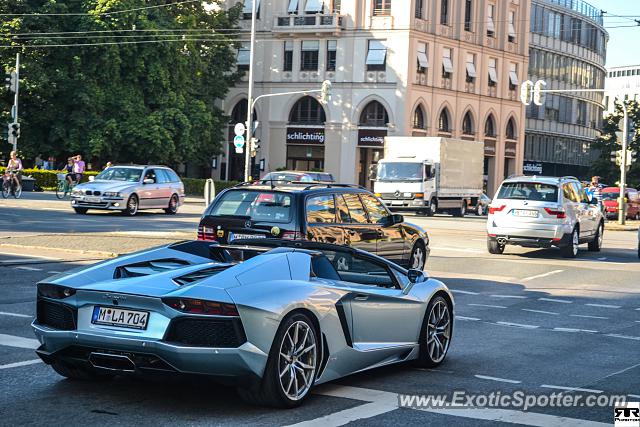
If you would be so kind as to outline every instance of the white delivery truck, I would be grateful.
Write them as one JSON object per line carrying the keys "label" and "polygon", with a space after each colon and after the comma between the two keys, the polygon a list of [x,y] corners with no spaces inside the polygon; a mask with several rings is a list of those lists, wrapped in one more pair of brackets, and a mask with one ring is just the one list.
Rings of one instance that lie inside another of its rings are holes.
{"label": "white delivery truck", "polygon": [[413,211],[430,215],[443,211],[462,217],[466,212],[468,206],[476,206],[483,191],[484,148],[483,142],[461,140],[439,137],[385,137],[384,158],[380,160],[370,176],[374,179],[374,192],[392,211]]}

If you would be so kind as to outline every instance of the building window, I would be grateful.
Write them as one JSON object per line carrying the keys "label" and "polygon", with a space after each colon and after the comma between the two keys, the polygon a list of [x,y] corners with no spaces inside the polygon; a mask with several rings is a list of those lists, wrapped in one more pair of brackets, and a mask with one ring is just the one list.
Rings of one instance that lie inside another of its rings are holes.
{"label": "building window", "polygon": [[288,13],[293,14],[297,14],[298,8],[298,0],[289,0]]}
{"label": "building window", "polygon": [[384,106],[380,102],[376,101],[372,101],[366,105],[360,116],[359,125],[365,126],[376,127],[386,127],[389,120],[388,114]]}
{"label": "building window", "polygon": [[285,41],[284,44],[284,54],[283,67],[283,71],[292,71],[293,63],[293,41]]}
{"label": "building window", "polygon": [[518,76],[517,71],[517,64],[513,63],[510,64],[509,81],[509,90],[516,90],[516,89],[519,84]]}
{"label": "building window", "polygon": [[[246,20],[250,20],[252,17],[252,0],[244,0],[243,10],[242,14],[242,18]],[[255,0],[256,2],[256,19],[260,19],[260,0]]]}
{"label": "building window", "polygon": [[424,9],[425,1],[427,0],[416,0],[415,7],[415,17],[419,19],[424,19]]}
{"label": "building window", "polygon": [[238,70],[248,70],[250,67],[250,47],[249,43],[243,42],[238,49],[237,54],[237,62],[236,62]]}
{"label": "building window", "polygon": [[321,104],[314,98],[310,96],[305,96],[296,102],[290,113],[289,120],[290,124],[315,125],[323,125],[326,120],[325,112]]}
{"label": "building window", "polygon": [[484,131],[485,137],[494,138],[497,136],[496,133],[495,129],[496,129],[494,116],[490,114],[485,123],[485,126]]}
{"label": "building window", "polygon": [[323,1],[321,0],[307,0],[305,6],[305,10],[304,8],[305,13],[321,13],[323,10]]}
{"label": "building window", "polygon": [[339,14],[341,10],[341,0],[333,0],[332,3],[331,9],[332,13],[337,14]]}
{"label": "building window", "polygon": [[449,0],[441,0],[440,22],[440,24],[445,25],[449,25]]}
{"label": "building window", "polygon": [[335,71],[336,69],[337,46],[337,40],[327,40],[327,62],[326,71]]}
{"label": "building window", "polygon": [[488,67],[488,85],[492,87],[497,85],[498,81],[497,72],[497,60],[494,58],[489,58]]}
{"label": "building window", "polygon": [[386,62],[387,48],[384,46],[383,41],[377,40],[368,40],[368,51],[366,59],[366,65],[368,71],[386,71]]}
{"label": "building window", "polygon": [[487,9],[487,21],[486,32],[488,37],[495,37],[495,26],[494,21],[495,9],[495,5],[491,4],[488,4]]}
{"label": "building window", "polygon": [[417,106],[417,107],[414,112],[413,121],[413,127],[414,129],[418,129],[425,130],[426,128],[425,114],[423,109],[421,105]]}
{"label": "building window", "polygon": [[462,126],[462,133],[465,135],[472,135],[476,132],[474,132],[473,119],[472,115],[470,111],[469,112],[468,110],[463,119]]}
{"label": "building window", "polygon": [[470,83],[474,82],[477,76],[475,64],[475,54],[471,53],[467,53],[466,70],[466,81]]}
{"label": "building window", "polygon": [[465,31],[470,32],[472,31],[472,18],[473,14],[472,12],[473,6],[472,1],[474,0],[465,0],[464,29]]}
{"label": "building window", "polygon": [[515,11],[510,11],[509,14],[509,18],[508,37],[508,41],[512,43],[515,42],[516,37],[515,20]]}
{"label": "building window", "polygon": [[373,0],[373,16],[389,16],[391,13],[391,0]]}
{"label": "building window", "polygon": [[513,118],[510,118],[507,124],[506,131],[506,139],[511,140],[515,140],[517,139],[516,135],[516,131],[515,122]]}
{"label": "building window", "polygon": [[443,64],[442,77],[447,79],[451,78],[451,74],[453,73],[452,52],[452,48],[443,48]]}
{"label": "building window", "polygon": [[417,54],[417,72],[422,74],[426,73],[426,71],[429,65],[428,60],[426,53],[426,43],[418,43]]}
{"label": "building window", "polygon": [[301,64],[300,71],[318,71],[319,46],[319,41],[312,41],[306,40],[302,41]]}
{"label": "building window", "polygon": [[441,132],[451,132],[450,123],[450,118],[448,109],[445,107],[441,112],[438,121],[438,130]]}

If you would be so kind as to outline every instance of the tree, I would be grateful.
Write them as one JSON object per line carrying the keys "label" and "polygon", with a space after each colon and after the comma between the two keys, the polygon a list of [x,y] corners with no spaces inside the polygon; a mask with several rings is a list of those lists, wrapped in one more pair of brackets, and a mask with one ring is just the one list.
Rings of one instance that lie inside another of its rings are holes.
{"label": "tree", "polygon": [[[236,29],[242,8],[238,6],[226,11],[218,5],[219,0],[212,1],[213,8],[205,7],[202,2],[178,2],[174,0],[156,0],[151,3],[143,0],[67,0],[60,2],[41,0],[24,0],[20,2],[0,2],[0,13],[21,14],[44,14],[39,16],[14,16],[0,23],[0,44],[12,48],[0,48],[0,63],[6,67],[12,66],[16,52],[21,52],[20,120],[22,124],[20,147],[28,157],[54,155],[60,157],[81,152],[90,160],[122,162],[177,164],[183,162],[207,164],[212,154],[219,153],[227,120],[216,104],[238,80],[240,75],[235,71],[235,46],[230,29]],[[10,95],[6,93],[1,105],[11,105]],[[51,16],[53,14],[86,13],[82,15]]]}
{"label": "tree", "polygon": [[[593,164],[591,168],[591,174],[600,176],[605,183],[613,185],[620,180],[620,168],[610,159],[612,151],[621,150],[621,146],[618,142],[615,133],[621,131],[623,126],[623,114],[622,107],[617,104],[614,112],[604,118],[601,136],[592,144],[592,148],[600,151],[600,156]],[[626,101],[629,120],[629,130],[628,149],[636,151],[640,151],[640,104],[636,101]],[[640,186],[640,163],[634,162],[631,166],[627,174],[627,185],[634,187]]]}

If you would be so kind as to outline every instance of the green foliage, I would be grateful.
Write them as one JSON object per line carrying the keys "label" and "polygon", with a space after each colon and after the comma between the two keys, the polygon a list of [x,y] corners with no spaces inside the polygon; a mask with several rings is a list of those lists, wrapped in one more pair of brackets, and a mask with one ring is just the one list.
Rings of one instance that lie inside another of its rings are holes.
{"label": "green foliage", "polygon": [[[57,185],[57,174],[62,172],[55,171],[36,169],[24,169],[22,172],[22,176],[30,176],[35,179],[37,185],[43,188],[55,188]],[[98,174],[98,172],[92,171],[85,171],[82,182],[87,182],[90,176],[94,176]],[[0,167],[0,173],[3,173],[5,169],[4,167]]]}
{"label": "green foliage", "polygon": [[[612,151],[620,150],[623,147],[618,143],[615,132],[621,131],[623,124],[623,112],[621,106],[616,104],[616,108],[614,112],[606,117],[603,122],[603,128],[601,136],[592,144],[592,148],[599,150],[602,154],[594,163],[591,168],[592,175],[597,175],[601,177],[601,181],[609,185],[613,185],[620,180],[620,167],[615,165],[610,159]],[[636,101],[626,101],[630,125],[635,127],[629,131],[633,136],[628,143],[628,148],[635,151],[640,152],[640,104]],[[636,188],[640,186],[640,164],[637,160],[631,166],[627,174],[627,184]]]}
{"label": "green foliage", "polygon": [[[239,74],[231,71],[235,64],[234,41],[216,30],[237,28],[241,8],[205,10],[202,1],[121,13],[114,12],[165,3],[161,1],[129,0],[71,0],[59,1],[24,0],[0,2],[0,13],[89,13],[81,16],[18,16],[0,21],[0,45],[14,45],[16,48],[0,48],[0,65],[12,68],[17,51],[21,53],[20,120],[22,124],[19,146],[27,158],[55,156],[60,159],[80,152],[88,162],[99,163],[158,163],[172,166],[187,161],[201,165],[208,164],[211,156],[220,152],[227,120],[216,104],[238,80]],[[13,95],[0,88],[0,111],[5,111],[0,124],[8,120],[8,111]],[[114,43],[100,46],[76,46],[89,43]],[[35,47],[33,46],[76,44],[68,47]],[[56,35],[50,33],[81,32],[85,33]],[[169,29],[179,32],[160,31]]]}
{"label": "green foliage", "polygon": [[[204,188],[206,180],[204,179],[182,178],[181,179],[184,184],[186,194],[201,197],[204,195]],[[214,181],[216,194],[227,188],[232,187],[240,183],[239,182],[231,181]]]}

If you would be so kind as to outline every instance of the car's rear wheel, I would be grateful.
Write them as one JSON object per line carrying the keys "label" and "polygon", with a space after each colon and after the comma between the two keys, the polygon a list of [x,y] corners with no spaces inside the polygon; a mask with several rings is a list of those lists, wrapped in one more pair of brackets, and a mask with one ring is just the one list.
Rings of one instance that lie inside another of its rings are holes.
{"label": "car's rear wheel", "polygon": [[561,247],[561,251],[564,258],[574,258],[578,255],[579,241],[579,232],[577,227],[572,231],[570,243],[566,245]]}
{"label": "car's rear wheel", "polygon": [[482,204],[478,204],[476,208],[476,215],[479,216],[483,216],[485,213],[485,209],[483,205]]}
{"label": "car's rear wheel", "polygon": [[87,214],[88,210],[87,208],[81,208],[75,207],[77,208],[73,208],[76,214],[80,214],[82,215]]}
{"label": "car's rear wheel", "polygon": [[426,261],[426,251],[423,244],[420,242],[416,242],[413,247],[411,253],[409,261],[409,267],[413,269],[417,269],[423,271],[425,267]]}
{"label": "car's rear wheel", "polygon": [[427,215],[430,216],[434,216],[437,212],[437,208],[438,206],[437,201],[434,197],[433,199],[431,199],[428,211],[427,210]]}
{"label": "car's rear wheel", "polygon": [[123,212],[126,215],[130,216],[134,216],[137,214],[139,206],[139,202],[138,197],[134,194],[129,197],[125,209]]}
{"label": "car's rear wheel", "polygon": [[593,240],[588,244],[588,250],[594,252],[598,252],[601,250],[603,241],[604,227],[604,223],[599,223],[598,228]]}
{"label": "car's rear wheel", "polygon": [[441,296],[436,296],[430,302],[427,308],[420,336],[420,343],[419,354],[417,362],[419,366],[430,368],[440,365],[444,360],[448,352],[451,339],[453,316],[450,308],[446,300]]}
{"label": "car's rear wheel", "polygon": [[489,253],[492,254],[503,254],[503,253],[505,249],[505,245],[503,244],[499,244],[497,240],[493,240],[489,238],[487,240],[487,248]]}
{"label": "car's rear wheel", "polygon": [[165,213],[171,215],[173,215],[177,213],[179,200],[177,195],[173,194],[171,197],[167,208],[164,209]]}
{"label": "car's rear wheel", "polygon": [[56,359],[51,365],[55,372],[64,377],[74,380],[90,381],[101,380],[107,380],[113,378],[115,374],[105,371],[100,371],[93,369],[72,365]]}
{"label": "car's rear wheel", "polygon": [[238,392],[243,399],[252,403],[268,406],[287,408],[299,406],[308,394],[314,383],[320,361],[320,357],[318,333],[307,315],[300,313],[296,313],[284,319],[279,328],[273,342],[263,377],[259,385],[252,388],[239,388]]}

